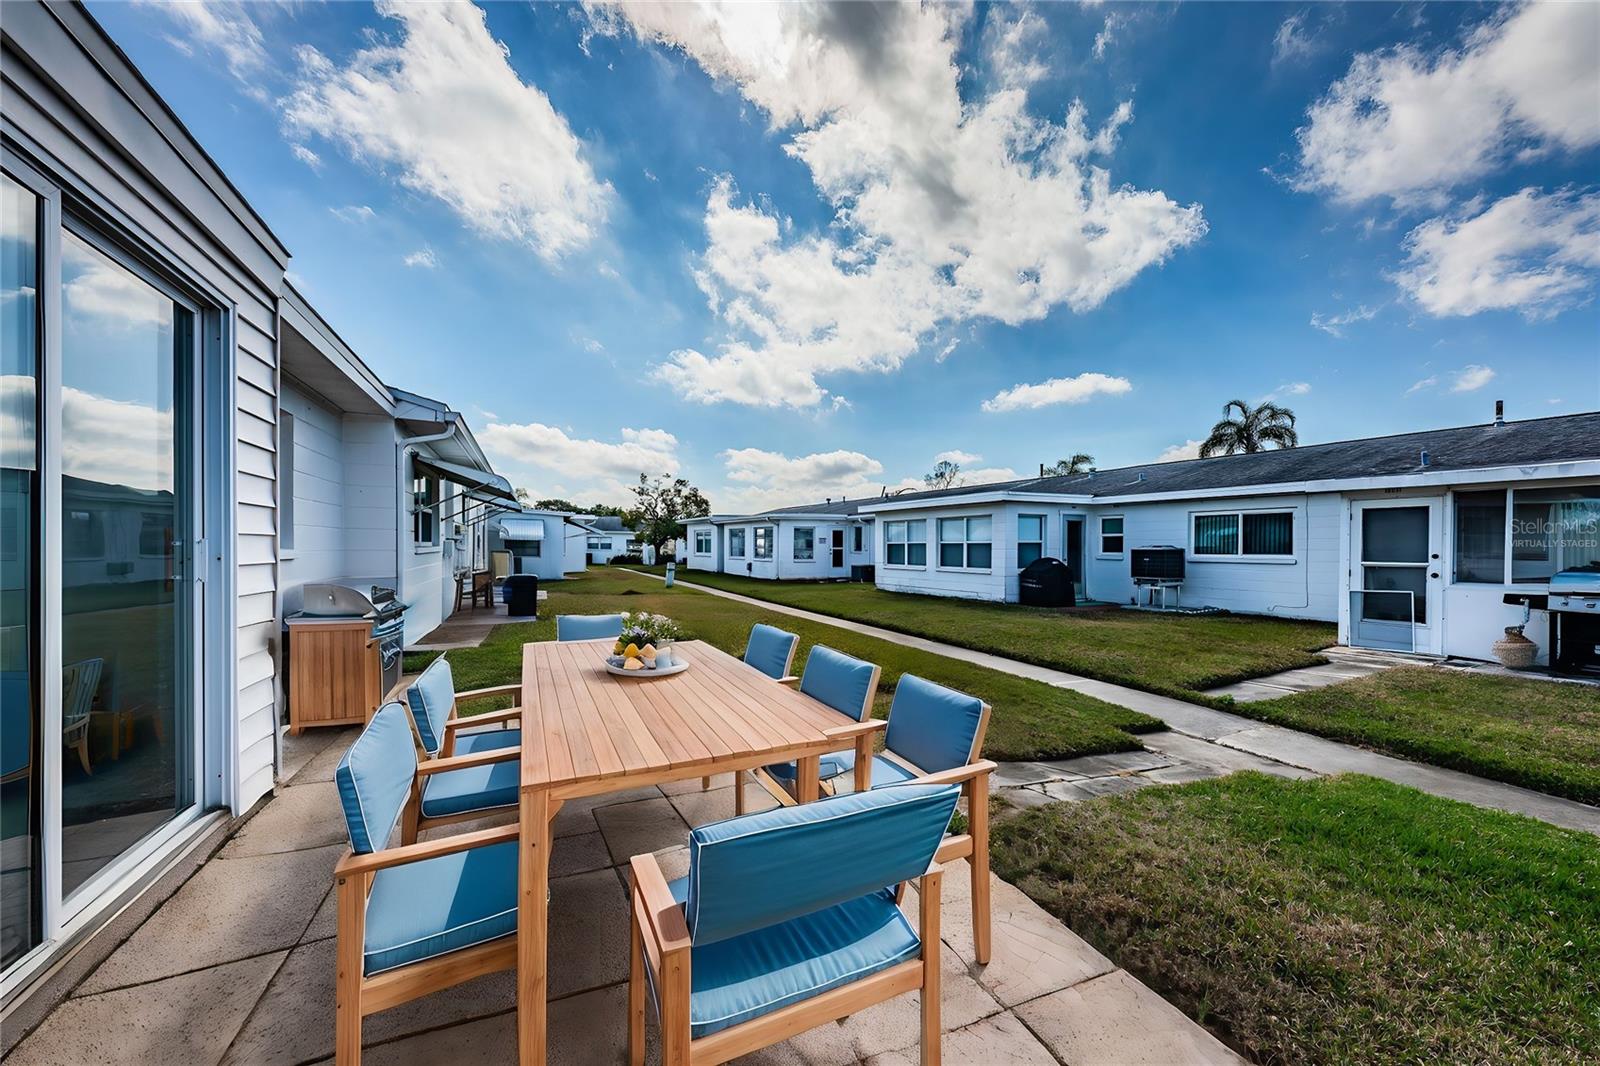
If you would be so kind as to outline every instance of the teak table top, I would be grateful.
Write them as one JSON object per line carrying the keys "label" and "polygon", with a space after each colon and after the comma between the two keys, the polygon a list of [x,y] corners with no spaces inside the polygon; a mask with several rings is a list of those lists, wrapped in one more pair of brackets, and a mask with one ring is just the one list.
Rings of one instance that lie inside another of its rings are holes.
{"label": "teak table top", "polygon": [[[550,789],[572,795],[606,791],[609,778],[662,779],[712,774],[735,763],[750,766],[752,756],[781,752],[785,760],[851,747],[850,741],[830,734],[858,723],[773,679],[703,641],[679,641],[672,652],[692,664],[685,672],[656,679],[619,678],[605,671],[613,640],[558,643],[540,642],[524,645],[521,788]],[[632,787],[633,782],[618,781],[615,788]]]}

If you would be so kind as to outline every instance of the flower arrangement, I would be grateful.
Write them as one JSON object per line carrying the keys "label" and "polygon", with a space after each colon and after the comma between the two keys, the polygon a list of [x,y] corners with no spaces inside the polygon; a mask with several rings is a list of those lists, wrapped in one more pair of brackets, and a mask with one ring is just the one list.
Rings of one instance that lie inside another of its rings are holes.
{"label": "flower arrangement", "polygon": [[647,644],[657,645],[682,638],[682,628],[668,616],[641,611],[624,613],[622,630],[619,645],[635,644],[641,647]]}

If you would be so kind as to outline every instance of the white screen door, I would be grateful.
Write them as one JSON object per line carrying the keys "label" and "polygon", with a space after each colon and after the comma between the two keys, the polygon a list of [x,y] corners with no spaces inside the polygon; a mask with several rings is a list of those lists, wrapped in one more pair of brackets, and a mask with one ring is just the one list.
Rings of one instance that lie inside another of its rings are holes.
{"label": "white screen door", "polygon": [[1440,654],[1442,630],[1439,619],[1441,582],[1441,503],[1439,499],[1363,501],[1357,504],[1352,535],[1352,590],[1359,590],[1352,598],[1352,645]]}

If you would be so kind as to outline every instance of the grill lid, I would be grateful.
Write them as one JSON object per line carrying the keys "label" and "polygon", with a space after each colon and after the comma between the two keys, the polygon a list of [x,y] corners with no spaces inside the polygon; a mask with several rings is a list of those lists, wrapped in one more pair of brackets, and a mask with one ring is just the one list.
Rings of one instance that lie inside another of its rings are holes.
{"label": "grill lid", "polygon": [[1551,595],[1579,595],[1600,596],[1600,565],[1592,564],[1590,566],[1565,570],[1554,575],[1549,581],[1549,591]]}

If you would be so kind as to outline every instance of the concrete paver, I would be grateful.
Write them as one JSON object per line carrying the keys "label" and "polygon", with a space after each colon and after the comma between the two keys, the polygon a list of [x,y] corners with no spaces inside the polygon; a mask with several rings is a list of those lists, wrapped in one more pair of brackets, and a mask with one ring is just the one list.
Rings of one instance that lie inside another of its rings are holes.
{"label": "concrete paver", "polygon": [[336,785],[330,782],[316,782],[284,788],[276,798],[246,823],[223,848],[220,854],[227,859],[309,849],[342,843],[348,838],[343,822],[328,820],[326,813],[330,806],[338,808],[340,802]]}
{"label": "concrete paver", "polygon": [[[950,1063],[979,1064],[986,1066],[1057,1066],[1057,1060],[1029,1029],[1009,1011],[984,1020],[966,1028],[946,1033],[942,1043],[943,1060]],[[912,1046],[900,1051],[883,1054],[867,1060],[866,1066],[917,1066],[919,1046]]]}
{"label": "concrete paver", "polygon": [[1125,971],[1118,970],[1017,1007],[1016,1013],[1062,1061],[1079,1066],[1163,1066],[1176,1062],[1240,1066],[1246,1061]]}
{"label": "concrete paver", "polygon": [[657,794],[655,798],[601,808],[594,813],[609,848],[614,864],[626,863],[632,856],[686,843],[689,828],[670,800]]}

